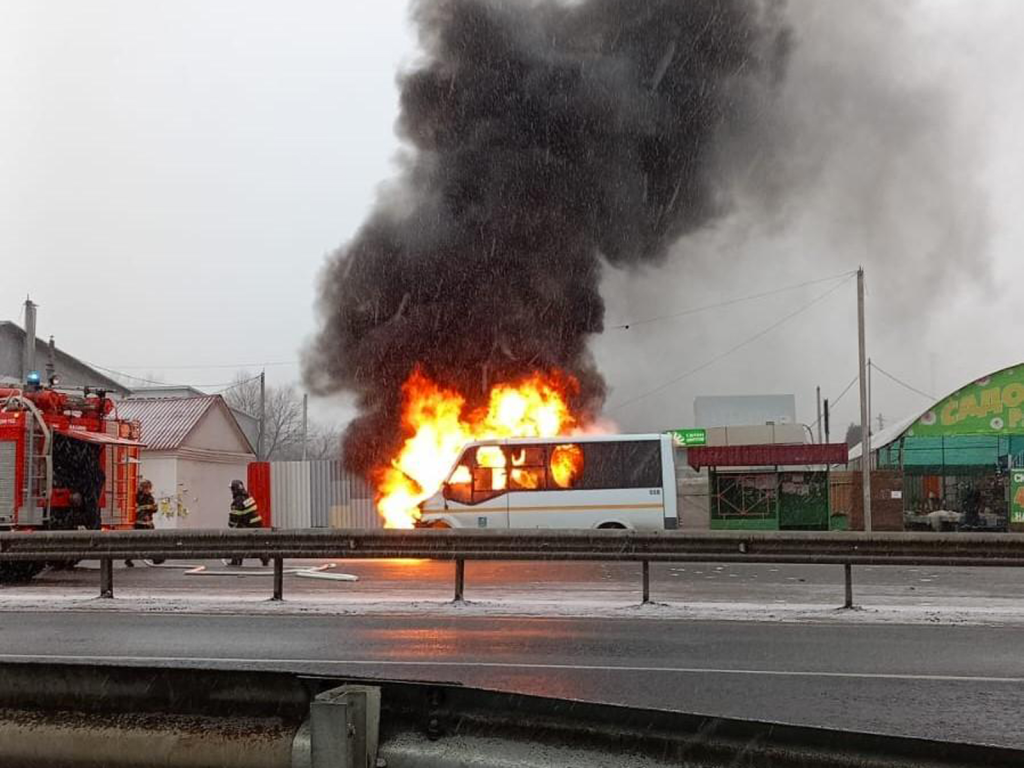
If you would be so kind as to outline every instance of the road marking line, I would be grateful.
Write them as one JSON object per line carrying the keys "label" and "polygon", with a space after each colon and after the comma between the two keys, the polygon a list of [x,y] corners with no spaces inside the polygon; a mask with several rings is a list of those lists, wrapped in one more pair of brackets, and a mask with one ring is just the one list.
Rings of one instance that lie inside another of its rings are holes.
{"label": "road marking line", "polygon": [[278,664],[311,664],[341,666],[369,666],[522,669],[527,670],[705,674],[762,676],[781,676],[955,682],[1024,683],[1024,677],[1002,677],[986,676],[810,671],[762,670],[649,666],[591,665],[471,661],[341,660],[313,659],[205,657],[36,655],[20,654],[0,654],[0,661],[38,661],[83,663],[138,662],[188,662],[204,664],[224,663],[269,665]]}

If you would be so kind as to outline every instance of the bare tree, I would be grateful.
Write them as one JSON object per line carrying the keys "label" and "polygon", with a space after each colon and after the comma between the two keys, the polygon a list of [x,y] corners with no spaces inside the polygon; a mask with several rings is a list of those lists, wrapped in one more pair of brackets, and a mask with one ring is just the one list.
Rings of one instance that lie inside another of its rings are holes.
{"label": "bare tree", "polygon": [[851,422],[847,428],[845,441],[848,447],[852,447],[859,444],[861,441],[862,432],[861,425],[856,423]]}
{"label": "bare tree", "polygon": [[[262,460],[300,460],[302,456],[302,397],[292,385],[284,386],[267,386],[265,390],[265,428]],[[223,393],[229,406],[257,418],[260,414],[260,387],[259,376],[243,371],[236,374],[233,385]],[[331,459],[340,457],[341,430],[336,426],[310,422],[307,427],[306,454],[308,459]]]}
{"label": "bare tree", "polygon": [[338,426],[311,424],[307,441],[307,456],[310,460],[325,459],[339,459],[341,454],[341,447],[342,431]]}
{"label": "bare tree", "polygon": [[[265,405],[261,459],[268,460],[290,458],[294,447],[301,445],[302,415],[302,401],[293,386],[272,386],[265,387]],[[235,378],[235,384],[223,393],[226,401],[231,407],[258,418],[261,412],[259,375],[254,376],[246,372],[239,372]]]}
{"label": "bare tree", "polygon": [[260,409],[260,388],[259,375],[254,375],[247,371],[240,371],[235,375],[232,385],[223,392],[223,396],[230,407],[248,414],[258,418]]}

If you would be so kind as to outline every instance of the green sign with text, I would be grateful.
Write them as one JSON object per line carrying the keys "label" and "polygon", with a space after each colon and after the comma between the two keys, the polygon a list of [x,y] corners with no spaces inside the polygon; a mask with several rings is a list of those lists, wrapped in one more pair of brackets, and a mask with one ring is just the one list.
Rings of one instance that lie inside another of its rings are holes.
{"label": "green sign with text", "polygon": [[671,432],[677,445],[684,446],[701,446],[706,444],[707,440],[707,434],[705,429],[679,429]]}
{"label": "green sign with text", "polygon": [[1010,522],[1015,523],[1024,523],[1024,469],[1020,468],[1011,469],[1010,476]]}
{"label": "green sign with text", "polygon": [[915,422],[907,434],[916,437],[925,437],[967,434],[1003,434],[1024,432],[1024,365],[1003,370],[974,382],[938,403]]}

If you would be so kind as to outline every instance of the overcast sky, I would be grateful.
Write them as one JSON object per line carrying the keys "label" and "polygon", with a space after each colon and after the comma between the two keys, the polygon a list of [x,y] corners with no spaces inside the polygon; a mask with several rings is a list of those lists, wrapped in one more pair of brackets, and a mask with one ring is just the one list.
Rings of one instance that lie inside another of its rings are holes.
{"label": "overcast sky", "polygon": [[[352,235],[373,203],[377,185],[395,174],[396,73],[416,60],[415,38],[404,1],[275,3],[250,0],[0,2],[0,319],[18,320],[27,293],[40,305],[39,332],[85,360],[134,375],[174,383],[217,385],[266,362],[271,382],[296,381],[300,345],[314,330],[315,281],[325,255]],[[938,394],[1022,357],[1020,313],[1024,99],[1017,41],[1024,30],[1023,14],[1012,0],[858,3],[795,3],[796,43],[788,87],[793,123],[790,172],[800,176],[799,190],[766,215],[763,196],[738,190],[732,215],[681,244],[668,267],[641,275],[607,273],[608,322],[638,320],[852,270],[864,262],[869,274],[869,350],[881,366],[916,387]],[[606,333],[594,346],[611,385],[610,413],[625,430],[689,425],[694,394],[796,393],[801,419],[812,421],[815,384],[834,399],[856,373],[855,287],[849,282],[762,337],[761,333],[837,284],[828,282],[721,309]],[[927,405],[927,400],[878,378],[874,408],[895,419]],[[855,389],[843,400],[836,422],[855,418]],[[337,417],[344,409],[321,402],[317,411]]]}

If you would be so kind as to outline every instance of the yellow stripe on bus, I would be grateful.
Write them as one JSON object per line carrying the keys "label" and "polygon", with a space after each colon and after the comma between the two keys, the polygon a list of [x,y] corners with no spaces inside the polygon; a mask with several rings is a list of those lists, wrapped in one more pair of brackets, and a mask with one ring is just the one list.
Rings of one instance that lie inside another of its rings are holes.
{"label": "yellow stripe on bus", "polygon": [[471,512],[532,511],[587,510],[615,510],[664,509],[664,504],[608,504],[604,505],[565,505],[553,506],[549,505],[505,507],[474,507],[450,509],[438,508],[424,508],[423,513],[427,514],[447,512]]}

